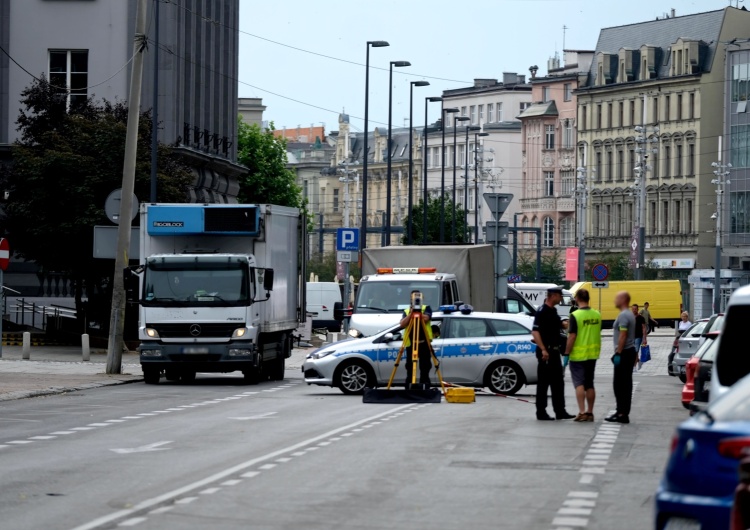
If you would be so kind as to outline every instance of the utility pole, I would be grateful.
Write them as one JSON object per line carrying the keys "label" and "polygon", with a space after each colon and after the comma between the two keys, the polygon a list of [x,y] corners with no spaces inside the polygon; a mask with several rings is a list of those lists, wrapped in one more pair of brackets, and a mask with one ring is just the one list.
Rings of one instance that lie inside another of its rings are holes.
{"label": "utility pole", "polygon": [[730,175],[731,163],[723,164],[722,140],[722,136],[718,137],[718,162],[713,162],[712,165],[716,178],[710,182],[716,186],[716,211],[711,217],[716,220],[715,237],[715,265],[714,292],[713,303],[714,313],[721,313],[721,237],[723,226],[723,215],[724,211],[723,198],[725,187],[731,183],[728,179]]}
{"label": "utility pole", "polygon": [[146,48],[147,36],[145,35],[146,27],[147,0],[138,0],[136,11],[134,47],[136,52],[133,59],[128,102],[128,117],[122,181],[122,196],[120,204],[120,216],[118,230],[117,247],[113,284],[113,289],[106,369],[106,374],[120,374],[122,368],[123,336],[126,298],[124,286],[124,269],[128,266],[131,232],[132,201],[134,188],[141,95],[144,53]]}
{"label": "utility pole", "polygon": [[158,167],[158,108],[159,74],[160,18],[160,0],[154,0],[154,36],[153,59],[154,63],[153,68],[153,89],[152,112],[152,131],[150,189],[150,203],[157,203]]}
{"label": "utility pole", "polygon": [[582,163],[577,169],[578,175],[578,181],[576,189],[576,193],[578,201],[578,246],[579,250],[578,261],[578,281],[581,282],[585,281],[585,243],[586,219],[588,195],[587,170],[586,168],[587,154],[586,145],[584,151]]}
{"label": "utility pole", "polygon": [[[636,175],[636,183],[638,195],[637,206],[637,227],[638,233],[637,240],[637,259],[635,276],[637,280],[644,280],[646,233],[647,174],[649,169],[648,162],[649,153],[656,153],[659,149],[649,147],[649,144],[658,143],[659,128],[655,125],[650,128],[655,137],[648,139],[649,129],[646,124],[647,118],[647,95],[644,91],[642,107],[642,126],[635,127],[635,131],[640,134],[636,138],[636,142],[640,145],[635,149],[640,158],[638,166],[634,171]],[[654,124],[658,123],[658,116],[654,116]]]}
{"label": "utility pole", "polygon": [[[350,228],[350,208],[349,210],[350,196],[349,185],[351,181],[349,167],[349,159],[350,155],[349,150],[349,139],[347,136],[345,143],[347,156],[344,161],[344,177],[339,179],[340,181],[344,183],[344,217],[343,224],[344,228]],[[345,262],[344,267],[344,308],[348,307],[350,296],[350,262]],[[345,320],[345,325],[346,327],[348,321]]]}

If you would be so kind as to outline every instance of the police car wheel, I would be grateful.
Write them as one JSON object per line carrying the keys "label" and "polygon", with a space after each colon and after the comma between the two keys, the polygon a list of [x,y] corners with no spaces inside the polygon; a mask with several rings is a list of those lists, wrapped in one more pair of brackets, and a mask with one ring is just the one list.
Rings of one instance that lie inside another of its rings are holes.
{"label": "police car wheel", "polygon": [[358,361],[350,361],[342,365],[337,372],[335,381],[336,385],[344,394],[351,395],[362,394],[367,387],[372,387],[374,383],[374,375],[371,369],[363,363]]}
{"label": "police car wheel", "polygon": [[494,393],[510,395],[517,393],[524,384],[524,379],[520,367],[514,363],[501,361],[495,363],[488,368],[486,376],[486,386]]}

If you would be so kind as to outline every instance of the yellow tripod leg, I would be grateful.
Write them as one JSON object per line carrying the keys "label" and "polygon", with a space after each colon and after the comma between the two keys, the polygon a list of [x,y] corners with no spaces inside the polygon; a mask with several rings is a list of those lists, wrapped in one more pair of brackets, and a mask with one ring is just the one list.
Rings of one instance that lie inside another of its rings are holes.
{"label": "yellow tripod leg", "polygon": [[419,351],[419,331],[425,323],[417,313],[412,313],[412,324],[417,318],[421,324],[413,325],[413,329],[411,345],[412,353],[412,385],[416,385],[419,360],[418,349]]}
{"label": "yellow tripod leg", "polygon": [[[437,376],[442,390],[445,396],[446,389],[439,366],[439,361],[436,356],[433,348],[431,343],[429,341],[428,343],[432,361],[435,367]],[[426,330],[426,322],[422,321],[423,330],[427,337]]]}
{"label": "yellow tripod leg", "polygon": [[[399,350],[396,359],[395,364],[388,382],[386,389],[390,390],[392,385],[403,354],[405,350],[404,344],[402,341],[402,345]],[[404,332],[404,337],[408,336],[408,333],[410,333],[413,326],[413,322],[411,319]]]}

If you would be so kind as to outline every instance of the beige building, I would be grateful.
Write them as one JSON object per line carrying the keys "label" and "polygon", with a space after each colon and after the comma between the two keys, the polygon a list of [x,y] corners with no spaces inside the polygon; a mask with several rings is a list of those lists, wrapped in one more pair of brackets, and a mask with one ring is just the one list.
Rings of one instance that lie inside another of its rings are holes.
{"label": "beige building", "polygon": [[[691,268],[709,268],[714,266],[714,229],[715,193],[711,163],[717,160],[718,138],[722,133],[724,113],[725,42],[750,37],[750,12],[731,8],[685,16],[672,16],[642,23],[602,29],[587,81],[577,90],[579,158],[587,171],[589,194],[586,234],[587,256],[603,251],[628,252],[637,215],[635,167],[640,160],[635,127],[643,125],[644,100],[649,137],[659,141],[648,146],[657,150],[649,154],[646,178],[646,258],[665,268],[673,268],[675,277],[686,277]],[[658,135],[651,132],[653,126],[658,126]]]}
{"label": "beige building", "polygon": [[267,107],[262,102],[262,98],[238,98],[238,113],[246,124],[256,124],[261,127],[263,123],[263,113]]}

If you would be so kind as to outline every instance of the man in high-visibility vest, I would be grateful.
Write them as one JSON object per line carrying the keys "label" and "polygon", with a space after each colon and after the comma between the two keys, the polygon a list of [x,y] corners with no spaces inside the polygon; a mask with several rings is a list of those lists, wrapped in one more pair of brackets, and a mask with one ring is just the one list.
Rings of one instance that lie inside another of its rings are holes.
{"label": "man in high-visibility vest", "polygon": [[[422,303],[422,294],[418,291],[412,291],[410,300],[410,304],[408,308],[404,310],[400,324],[402,329],[407,328],[412,317],[415,301],[416,303],[417,311],[421,312],[421,317],[425,324],[424,329],[419,322],[415,322],[414,325],[419,325],[419,335],[418,350],[420,377],[420,384],[426,391],[430,386],[430,371],[432,363],[432,355],[430,345],[433,339],[433,334],[430,322],[432,315],[432,310],[430,306]],[[411,343],[411,334],[408,332],[404,338],[404,353],[407,373],[406,384],[406,389],[411,388],[413,367]]]}
{"label": "man in high-visibility vest", "polygon": [[594,375],[597,361],[601,351],[601,314],[589,305],[590,295],[587,289],[579,289],[576,293],[575,297],[578,307],[575,311],[570,313],[570,318],[566,348],[566,355],[569,355],[569,366],[579,408],[579,412],[574,421],[579,422],[594,422],[593,408],[595,400]]}

